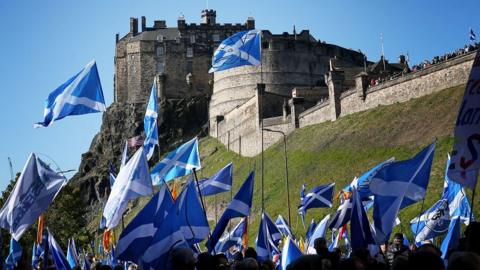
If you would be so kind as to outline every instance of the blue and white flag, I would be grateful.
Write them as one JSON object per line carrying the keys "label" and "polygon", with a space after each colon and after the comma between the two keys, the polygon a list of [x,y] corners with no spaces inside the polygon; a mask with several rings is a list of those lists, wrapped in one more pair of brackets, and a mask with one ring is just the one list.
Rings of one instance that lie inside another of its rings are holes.
{"label": "blue and white flag", "polygon": [[102,88],[95,61],[92,60],[77,74],[56,89],[50,94],[45,102],[44,117],[44,121],[34,124],[34,128],[43,127],[47,127],[55,121],[59,120],[67,116],[74,115],[79,115],[106,111],[105,103]]}
{"label": "blue and white flag", "polygon": [[283,245],[281,262],[279,270],[286,270],[288,265],[303,255],[299,248],[297,246],[292,240],[289,236]]}
{"label": "blue and white flag", "polygon": [[325,238],[327,229],[329,224],[330,216],[330,214],[329,214],[323,218],[314,229],[314,230],[309,238],[307,239],[306,244],[305,250],[307,254],[316,254],[316,251],[314,245],[314,241],[318,238]]}
{"label": "blue and white flag", "polygon": [[474,41],[476,40],[476,36],[472,28],[470,28],[469,37],[470,41]]}
{"label": "blue and white flag", "polygon": [[449,225],[448,232],[446,236],[443,240],[440,248],[442,253],[442,259],[445,259],[448,254],[449,254],[449,250],[453,250],[457,249],[461,235],[461,223],[462,223],[460,218],[455,218],[453,219],[452,219]]}
{"label": "blue and white flag", "polygon": [[198,140],[199,139],[195,138],[183,144],[175,150],[169,153],[163,160],[156,164],[154,168],[151,171],[152,180],[154,185],[159,185],[163,183],[163,182],[167,182],[177,177],[183,176],[187,175],[191,173],[193,169],[201,169],[200,159],[199,155],[198,146]]}
{"label": "blue and white flag", "polygon": [[471,206],[469,201],[463,188],[459,183],[452,181],[448,178],[448,169],[450,162],[450,156],[448,156],[446,170],[445,175],[444,188],[442,198],[447,200],[451,219],[460,218],[462,222],[466,225],[468,225],[470,221]]}
{"label": "blue and white flag", "polygon": [[329,228],[332,229],[338,229],[347,223],[351,218],[351,213],[353,205],[353,201],[351,197],[349,199],[345,199],[341,205],[339,206],[335,215],[330,223]]}
{"label": "blue and white flag", "polygon": [[0,227],[9,230],[15,240],[19,240],[20,238],[30,225],[37,221],[38,217],[47,209],[61,189],[67,182],[66,178],[52,170],[49,166],[33,154],[31,154],[13,190],[0,211]]}
{"label": "blue and white flag", "polygon": [[276,218],[275,224],[278,229],[283,236],[286,237],[288,236],[289,237],[293,239],[294,239],[294,237],[290,227],[286,220],[284,219],[282,215],[278,215],[277,220]]}
{"label": "blue and white flag", "polygon": [[298,209],[301,216],[304,217],[307,210],[311,208],[315,208],[332,207],[333,191],[335,183],[330,183],[332,184],[322,185],[315,187],[306,194],[300,205]]}
{"label": "blue and white flag", "polygon": [[114,168],[112,163],[110,161],[109,166],[109,177],[110,187],[113,187],[114,181],[115,183],[116,175],[115,168]]}
{"label": "blue and white flag", "polygon": [[158,131],[157,120],[158,114],[157,95],[157,91],[156,82],[155,79],[152,87],[151,94],[147,106],[146,113],[144,119],[144,129],[145,135],[144,146],[146,154],[148,161],[153,156],[155,145],[159,146]]}
{"label": "blue and white flag", "polygon": [[12,237],[10,241],[10,246],[9,253],[5,261],[5,265],[6,269],[11,269],[13,270],[21,259],[23,250],[22,249],[19,243]]}
{"label": "blue and white flag", "polygon": [[32,268],[36,270],[38,269],[39,257],[37,255],[37,245],[34,240],[32,251],[32,265],[31,263]]}
{"label": "blue and white flag", "polygon": [[236,194],[220,218],[206,244],[206,245],[210,253],[213,250],[224,231],[227,226],[230,219],[238,217],[245,217],[249,216],[251,209],[253,196],[254,178],[254,170],[249,175]]}
{"label": "blue and white flag", "polygon": [[411,220],[411,229],[415,238],[415,243],[420,243],[425,240],[434,238],[443,234],[447,232],[450,222],[449,205],[447,199],[441,199],[426,211],[419,216]]}
{"label": "blue and white flag", "polygon": [[262,215],[259,227],[259,231],[257,236],[256,243],[257,258],[260,262],[272,260],[274,254],[280,254],[278,247],[278,245],[281,239],[281,235],[276,227],[273,222],[265,212],[263,212]]}
{"label": "blue and white flag", "polygon": [[461,104],[454,131],[455,143],[452,151],[451,162],[447,174],[451,180],[459,183],[473,190],[476,185],[480,168],[480,122],[477,115],[480,110],[480,80],[480,51],[477,51],[470,73],[465,90],[463,100]]}
{"label": "blue and white flag", "polygon": [[354,180],[350,185],[349,191],[351,192],[354,189],[356,189],[362,200],[369,200],[372,195],[372,194],[369,187],[372,177],[380,170],[386,166],[387,166],[395,161],[395,158],[391,158],[378,164]]}
{"label": "blue and white flag", "polygon": [[122,232],[118,240],[116,250],[116,258],[122,261],[130,261],[139,264],[140,258],[143,254],[145,248],[149,246],[157,230],[164,220],[168,212],[174,204],[174,202],[167,185],[162,185],[160,189],[140,211]]}
{"label": "blue and white flag", "polygon": [[157,230],[149,246],[143,255],[142,260],[143,269],[150,269],[149,267],[156,269],[169,269],[167,266],[167,260],[169,252],[174,248],[179,246],[190,247],[204,240],[208,235],[210,231],[208,222],[202,207],[195,183],[189,179],[184,189],[169,211],[165,219]]}
{"label": "blue and white flag", "polygon": [[222,42],[214,53],[212,61],[212,66],[209,71],[209,73],[221,71],[236,67],[247,65],[256,66],[261,65],[261,30],[249,30],[245,31],[239,32],[222,41]]}
{"label": "blue and white flag", "polygon": [[220,239],[217,243],[215,247],[215,253],[227,253],[227,252],[230,248],[234,246],[238,248],[240,251],[240,249],[242,245],[242,238],[244,234],[247,225],[246,224],[246,218],[242,218],[240,222],[229,232],[226,232]]}
{"label": "blue and white flag", "polygon": [[306,238],[305,238],[307,242],[308,242],[308,241],[312,235],[315,230],[315,229],[317,226],[316,221],[315,223],[315,219],[312,219],[310,224],[307,230],[306,234]]}
{"label": "blue and white flag", "polygon": [[72,269],[69,264],[69,263],[64,254],[60,246],[54,238],[50,231],[48,231],[49,254],[51,254],[54,263],[57,270],[70,270]]}
{"label": "blue and white flag", "polygon": [[428,184],[435,148],[435,143],[434,143],[425,148],[412,159],[395,162],[381,169],[372,179],[370,185],[370,189],[374,197],[374,210],[373,215],[375,230],[376,243],[381,244],[388,240],[394,226],[399,210],[408,206],[424,198]]}
{"label": "blue and white flag", "polygon": [[232,163],[230,163],[220,170],[214,175],[208,179],[206,179],[199,181],[199,188],[202,196],[208,196],[231,190],[232,186],[233,171],[233,167]]}
{"label": "blue and white flag", "polygon": [[148,164],[143,147],[140,147],[134,155],[120,171],[111,190],[109,197],[105,205],[103,216],[106,220],[106,229],[113,229],[119,222],[124,212],[129,201],[139,197],[151,194],[153,191],[150,174],[148,170]]}
{"label": "blue and white flag", "polygon": [[126,165],[128,157],[128,141],[129,140],[125,141],[124,149],[123,149],[121,158],[121,162],[120,169],[121,169]]}
{"label": "blue and white flag", "polygon": [[363,249],[367,248],[370,244],[375,244],[374,236],[371,230],[370,224],[361,200],[361,197],[354,188],[352,195],[353,205],[352,209],[350,225],[351,245],[353,250]]}
{"label": "blue and white flag", "polygon": [[79,260],[74,239],[72,237],[71,241],[70,238],[68,242],[67,255],[67,260],[71,268],[73,268],[78,265],[79,265]]}

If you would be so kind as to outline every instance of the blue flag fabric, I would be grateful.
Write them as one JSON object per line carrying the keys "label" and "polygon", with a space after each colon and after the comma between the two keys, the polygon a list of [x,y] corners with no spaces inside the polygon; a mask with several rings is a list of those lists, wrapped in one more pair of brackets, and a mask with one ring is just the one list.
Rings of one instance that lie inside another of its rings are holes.
{"label": "blue flag fabric", "polygon": [[235,226],[231,232],[228,232],[223,235],[217,243],[215,247],[215,253],[227,253],[227,252],[231,247],[235,246],[240,249],[242,245],[242,238],[246,228],[246,219],[242,218],[240,222]]}
{"label": "blue flag fabric", "polygon": [[447,199],[441,199],[426,211],[416,218],[412,219],[411,224],[411,229],[415,238],[415,243],[420,243],[425,240],[434,238],[443,234],[447,232],[450,222],[449,207]]}
{"label": "blue flag fabric", "polygon": [[67,251],[67,260],[71,268],[73,268],[78,265],[79,265],[78,259],[78,255],[76,249],[75,243],[73,237],[71,240],[69,239]]}
{"label": "blue flag fabric", "polygon": [[318,224],[319,225],[315,226],[313,231],[309,238],[308,238],[306,242],[307,244],[305,248],[307,254],[316,254],[316,251],[314,247],[314,243],[315,239],[320,238],[325,238],[330,218],[330,214],[329,214],[323,218]]}
{"label": "blue flag fabric", "polygon": [[67,116],[74,115],[79,115],[106,111],[106,108],[103,93],[95,61],[92,60],[77,74],[56,89],[50,94],[45,102],[44,118],[43,122],[36,123],[33,127],[47,127],[55,121],[59,120]]}
{"label": "blue flag fabric", "polygon": [[146,113],[144,119],[144,129],[145,135],[144,146],[146,154],[148,161],[153,156],[155,145],[159,146],[157,120],[158,114],[157,93],[157,89],[156,82],[155,79],[152,87],[150,97],[147,106]]}
{"label": "blue flag fabric", "polygon": [[13,238],[18,240],[29,226],[35,222],[38,218],[49,206],[63,186],[67,183],[67,179],[54,171],[45,163],[33,154],[31,154],[12,192],[0,211],[0,227],[9,230]]}
{"label": "blue flag fabric", "polygon": [[414,157],[412,159],[395,162],[381,169],[372,179],[370,185],[370,189],[375,197],[374,202],[374,210],[373,214],[375,230],[375,238],[377,244],[384,243],[388,238],[394,226],[399,210],[408,206],[424,198],[428,184],[435,147],[435,142],[424,149]]}
{"label": "blue flag fabric", "polygon": [[148,195],[152,193],[153,189],[150,176],[148,163],[144,151],[143,147],[140,147],[134,155],[120,171],[111,190],[111,192],[107,201],[103,212],[103,216],[106,220],[106,229],[113,229],[119,222],[124,212],[129,201],[139,197]]}
{"label": "blue flag fabric", "polygon": [[311,208],[332,207],[333,191],[335,183],[330,184],[317,186],[311,190],[306,194],[299,207],[299,213],[303,216],[305,216],[306,211]]}
{"label": "blue flag fabric", "polygon": [[457,218],[452,219],[449,225],[448,232],[446,236],[443,240],[441,245],[442,259],[446,259],[446,257],[448,254],[449,250],[456,249],[458,246],[459,241],[461,234],[461,219],[457,217]]}
{"label": "blue flag fabric", "polygon": [[283,245],[281,262],[279,270],[286,270],[288,265],[298,258],[303,255],[299,248],[297,246],[292,240],[289,236]]}
{"label": "blue flag fabric", "polygon": [[209,73],[225,70],[236,67],[247,65],[257,66],[261,65],[261,31],[257,30],[250,30],[239,32],[222,41],[221,43],[215,52],[212,61],[212,66],[209,71]]}
{"label": "blue flag fabric", "polygon": [[184,189],[169,211],[165,219],[157,230],[149,246],[145,251],[142,258],[143,269],[150,269],[149,267],[156,269],[169,269],[167,262],[169,252],[174,248],[179,246],[190,247],[206,238],[210,231],[208,222],[202,207],[195,183],[189,179]]}
{"label": "blue flag fabric", "polygon": [[317,225],[314,219],[312,219],[310,224],[307,230],[306,234],[306,238],[305,238],[307,242],[308,242],[308,241],[312,235]]}
{"label": "blue flag fabric", "polygon": [[355,188],[360,196],[362,200],[369,200],[370,196],[374,195],[370,191],[369,185],[372,178],[376,173],[386,166],[387,166],[395,161],[395,158],[391,158],[378,164],[360,176],[360,177],[356,178],[350,186],[350,190],[348,191],[352,191],[354,187]]}
{"label": "blue flag fabric", "polygon": [[173,199],[167,186],[163,184],[160,189],[126,227],[122,232],[118,240],[116,251],[116,258],[122,261],[130,261],[139,264],[140,258],[143,254],[145,248],[149,246],[157,230],[164,220],[168,212],[174,204]]}
{"label": "blue flag fabric", "polygon": [[289,237],[292,239],[294,239],[294,237],[290,227],[286,220],[284,219],[282,215],[278,215],[277,220],[276,218],[275,224],[278,229],[283,236],[285,237]]}
{"label": "blue flag fabric", "polygon": [[31,265],[33,269],[38,269],[39,256],[38,258],[37,253],[37,246],[35,242],[33,243],[32,252],[32,263]]}
{"label": "blue flag fabric", "polygon": [[353,250],[363,249],[369,247],[367,246],[371,244],[375,244],[375,242],[366,213],[362,204],[361,197],[354,188],[352,195],[353,203],[352,211],[351,215],[352,215],[350,224],[351,246]]}
{"label": "blue flag fabric", "polygon": [[259,231],[257,236],[256,243],[257,259],[261,262],[273,259],[273,255],[281,253],[278,248],[278,244],[281,238],[281,234],[276,227],[273,222],[265,212],[263,212],[262,215],[259,227]]}
{"label": "blue flag fabric", "polygon": [[472,28],[470,28],[469,37],[470,41],[474,41],[476,40],[476,36]]}
{"label": "blue flag fabric", "polygon": [[214,175],[208,179],[205,179],[199,182],[199,188],[202,196],[208,196],[213,195],[231,190],[232,186],[233,171],[233,167],[232,163],[230,163],[220,170]]}
{"label": "blue flag fabric", "polygon": [[171,152],[151,170],[151,174],[152,180],[154,185],[161,185],[164,181],[167,182],[177,177],[188,175],[192,172],[192,169],[201,169],[200,159],[199,155],[198,146],[198,140],[199,139],[195,138],[187,142],[182,145],[175,150]]}
{"label": "blue flag fabric", "polygon": [[68,261],[65,256],[59,244],[55,240],[53,235],[48,230],[48,237],[49,251],[52,257],[57,270],[71,270],[71,268]]}
{"label": "blue flag fabric", "polygon": [[351,213],[353,205],[353,201],[351,197],[349,199],[345,199],[342,203],[338,208],[336,213],[329,226],[330,229],[338,229],[347,223],[351,218]]}
{"label": "blue flag fabric", "polygon": [[238,217],[245,217],[249,215],[251,209],[253,196],[254,178],[254,170],[249,175],[236,194],[222,215],[215,227],[206,245],[210,253],[213,250],[224,231],[230,219]]}
{"label": "blue flag fabric", "polygon": [[449,179],[448,174],[448,168],[450,164],[450,156],[448,156],[446,169],[445,176],[444,188],[442,198],[447,200],[451,219],[460,218],[464,224],[468,225],[470,218],[471,208],[470,203],[466,195],[466,193],[461,184],[458,183]]}
{"label": "blue flag fabric", "polygon": [[116,175],[115,168],[114,168],[112,163],[110,161],[109,166],[109,177],[110,187],[113,187],[114,181],[115,183]]}
{"label": "blue flag fabric", "polygon": [[10,247],[9,254],[6,259],[5,261],[5,265],[6,269],[11,269],[13,270],[21,259],[23,250],[22,249],[19,243],[12,237],[10,241]]}

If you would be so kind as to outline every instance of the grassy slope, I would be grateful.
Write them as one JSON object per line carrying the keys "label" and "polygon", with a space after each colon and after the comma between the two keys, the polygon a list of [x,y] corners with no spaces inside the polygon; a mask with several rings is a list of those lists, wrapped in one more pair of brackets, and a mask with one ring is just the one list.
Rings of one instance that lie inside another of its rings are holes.
{"label": "grassy slope", "polygon": [[[437,138],[437,147],[425,204],[426,209],[441,197],[446,156],[452,145],[453,140],[451,136],[460,101],[462,97],[464,85],[442,91],[432,95],[389,106],[381,106],[374,109],[344,117],[334,122],[328,122],[299,129],[288,136],[288,147],[290,194],[292,210],[292,228],[297,235],[304,235],[304,230],[295,208],[299,203],[299,191],[302,183],[307,183],[307,190],[316,185],[336,182],[336,192],[349,183],[352,179],[376,164],[393,156],[398,160],[407,159]],[[254,240],[258,230],[259,216],[261,209],[261,157],[248,158],[242,157],[228,150],[214,138],[209,137],[201,139],[199,148],[201,153],[203,169],[199,172],[200,176],[209,176],[232,160],[234,164],[234,191],[236,191],[256,163],[256,171],[253,210],[249,232],[250,238],[250,245],[254,245]],[[287,205],[284,168],[283,143],[278,143],[265,152],[264,158],[265,162],[265,209],[273,220],[280,213],[287,219]],[[395,229],[411,234],[407,223],[419,213],[421,202],[401,211],[400,215],[403,225]],[[338,204],[337,200],[332,209],[310,209],[306,216],[307,224],[313,218],[319,220],[329,213],[333,214]],[[216,197],[217,203],[225,207],[230,200],[230,193],[225,193]],[[206,201],[207,210],[213,215],[214,199],[210,196]],[[130,220],[135,212],[136,208],[127,216],[126,221]],[[145,203],[147,199],[141,199],[139,206]],[[222,214],[219,208],[218,215]]]}

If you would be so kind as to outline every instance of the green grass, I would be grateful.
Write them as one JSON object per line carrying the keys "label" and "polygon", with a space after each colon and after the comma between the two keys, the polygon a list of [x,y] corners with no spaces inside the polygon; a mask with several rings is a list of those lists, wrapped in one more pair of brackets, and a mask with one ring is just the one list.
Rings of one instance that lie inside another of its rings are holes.
{"label": "green grass", "polygon": [[[391,157],[401,160],[410,158],[421,149],[437,139],[437,146],[424,208],[427,208],[440,198],[443,188],[444,170],[447,154],[451,149],[453,128],[463,92],[464,85],[440,91],[431,95],[409,101],[388,106],[380,106],[374,109],[344,117],[332,122],[328,122],[299,129],[290,134],[287,139],[288,163],[292,217],[291,226],[297,236],[305,235],[305,231],[296,210],[299,200],[299,192],[302,183],[306,183],[308,189],[321,184],[336,182],[335,192],[337,192],[352,180],[376,164]],[[255,168],[255,182],[253,206],[249,229],[250,245],[254,245],[254,240],[257,234],[261,207],[261,155],[251,158],[241,157],[235,153],[227,150],[225,146],[213,138],[207,137],[200,140],[200,148],[203,169],[199,172],[199,176],[210,176],[230,161],[234,163],[234,189],[235,193],[250,171]],[[283,142],[279,142],[264,152],[264,178],[265,210],[273,220],[280,213],[287,219],[287,194],[285,184]],[[403,226],[397,226],[394,230],[402,230],[411,236],[408,224],[411,219],[420,213],[421,201],[401,211],[400,216]],[[333,214],[338,206],[337,200],[331,209],[313,209],[308,211],[306,218],[307,227],[312,218],[319,220],[329,213]],[[219,207],[218,216],[230,201],[231,194],[227,192],[216,197]],[[125,219],[127,223],[148,199],[143,197]],[[204,200],[209,216],[213,218],[214,198],[209,197]],[[478,206],[475,212],[478,216]],[[477,198],[474,205],[478,205]]]}

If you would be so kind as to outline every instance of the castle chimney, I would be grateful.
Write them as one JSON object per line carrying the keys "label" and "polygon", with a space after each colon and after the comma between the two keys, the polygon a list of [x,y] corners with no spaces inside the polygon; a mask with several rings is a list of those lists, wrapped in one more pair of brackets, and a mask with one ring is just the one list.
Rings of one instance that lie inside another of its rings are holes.
{"label": "castle chimney", "polygon": [[209,25],[215,25],[216,23],[216,11],[212,9],[205,9],[207,10],[202,10],[201,19],[202,17],[202,23]]}
{"label": "castle chimney", "polygon": [[177,25],[179,29],[184,29],[186,24],[185,23],[185,18],[183,15],[179,17],[177,21]]}
{"label": "castle chimney", "polygon": [[146,30],[146,18],[147,17],[143,16],[141,18],[141,30],[142,32]]}
{"label": "castle chimney", "polygon": [[250,16],[250,17],[247,18],[247,22],[246,23],[247,29],[255,29],[255,20],[254,18]]}
{"label": "castle chimney", "polygon": [[115,43],[118,43],[119,39],[119,33],[116,33],[115,38]]}
{"label": "castle chimney", "polygon": [[406,60],[405,55],[400,55],[399,58],[399,63],[401,64],[405,64],[406,62]]}
{"label": "castle chimney", "polygon": [[154,23],[154,28],[157,29],[162,29],[166,28],[166,21],[164,20],[155,20]]}
{"label": "castle chimney", "polygon": [[135,34],[139,33],[138,32],[138,19],[133,17],[131,17],[130,20],[130,33]]}

